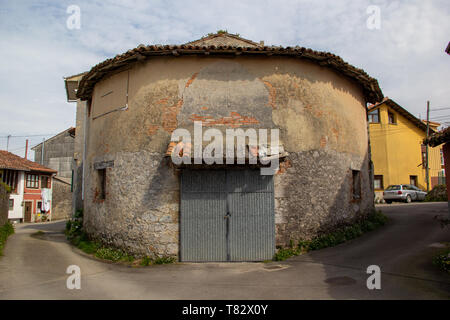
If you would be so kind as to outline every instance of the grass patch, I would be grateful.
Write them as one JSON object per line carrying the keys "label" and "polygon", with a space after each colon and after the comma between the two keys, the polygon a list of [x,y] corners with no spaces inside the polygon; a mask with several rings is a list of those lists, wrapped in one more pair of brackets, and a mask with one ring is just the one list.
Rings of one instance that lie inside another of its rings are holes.
{"label": "grass patch", "polygon": [[364,220],[356,223],[352,225],[339,228],[333,232],[321,235],[310,240],[302,240],[296,245],[291,241],[290,247],[286,248],[280,248],[274,256],[273,260],[278,261],[282,261],[294,256],[313,250],[318,250],[323,248],[335,246],[342,243],[360,236],[366,232],[372,231],[386,223],[388,219],[386,216],[379,211],[375,211]]}
{"label": "grass patch", "polygon": [[448,247],[441,253],[437,255],[433,258],[433,264],[438,267],[444,271],[448,273],[450,273],[450,246],[446,246]]}
{"label": "grass patch", "polygon": [[3,254],[3,249],[5,245],[7,238],[14,233],[14,226],[9,222],[6,223],[6,224],[1,227],[0,228],[0,256],[4,255]]}

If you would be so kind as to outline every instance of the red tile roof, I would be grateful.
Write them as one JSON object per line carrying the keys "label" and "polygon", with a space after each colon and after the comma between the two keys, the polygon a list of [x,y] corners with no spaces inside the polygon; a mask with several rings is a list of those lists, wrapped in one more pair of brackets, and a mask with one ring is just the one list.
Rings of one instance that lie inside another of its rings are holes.
{"label": "red tile roof", "polygon": [[58,173],[55,170],[48,168],[37,163],[23,158],[14,154],[4,150],[0,150],[0,169],[8,169],[28,171],[34,171],[50,173]]}
{"label": "red tile roof", "polygon": [[[196,45],[209,42],[205,41],[215,37],[230,37],[229,33],[214,35],[185,44],[179,45],[141,45],[124,53],[102,62],[93,67],[88,73],[83,76],[78,86],[77,97],[83,100],[87,100],[91,98],[95,84],[112,73],[132,63],[138,62],[160,56],[165,56],[196,55],[200,57],[229,55],[234,56],[238,55],[257,56],[282,56],[293,57],[310,61],[331,69],[344,76],[353,80],[362,87],[364,95],[368,102],[374,103],[383,99],[383,95],[376,79],[372,78],[363,70],[355,67],[347,63],[341,58],[329,52],[322,52],[298,46],[294,47],[268,46],[246,44],[249,40],[241,38],[243,45]],[[233,35],[234,40],[241,37]]]}

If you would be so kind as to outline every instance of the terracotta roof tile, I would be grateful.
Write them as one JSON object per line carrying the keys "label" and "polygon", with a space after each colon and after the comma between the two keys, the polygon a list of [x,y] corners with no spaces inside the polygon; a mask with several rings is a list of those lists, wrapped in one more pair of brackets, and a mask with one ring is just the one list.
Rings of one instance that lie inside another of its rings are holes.
{"label": "terracotta roof tile", "polygon": [[[364,70],[355,67],[347,63],[340,57],[328,52],[315,51],[311,49],[297,46],[293,47],[270,46],[254,45],[220,45],[222,44],[196,45],[202,43],[209,43],[200,39],[186,44],[176,45],[141,45],[122,54],[117,55],[113,58],[108,59],[96,65],[84,76],[80,82],[77,93],[77,97],[83,100],[88,100],[92,95],[95,84],[103,79],[108,74],[135,62],[158,56],[171,55],[177,56],[184,55],[199,55],[203,56],[212,55],[234,55],[238,54],[245,55],[288,56],[311,61],[320,65],[331,69],[353,80],[361,86],[368,102],[374,103],[383,99],[383,95],[377,80],[369,76]],[[251,40],[243,39],[244,43]]]}
{"label": "terracotta roof tile", "polygon": [[0,169],[8,169],[28,171],[35,171],[51,173],[58,173],[55,170],[48,168],[37,163],[23,158],[14,154],[4,150],[0,150]]}

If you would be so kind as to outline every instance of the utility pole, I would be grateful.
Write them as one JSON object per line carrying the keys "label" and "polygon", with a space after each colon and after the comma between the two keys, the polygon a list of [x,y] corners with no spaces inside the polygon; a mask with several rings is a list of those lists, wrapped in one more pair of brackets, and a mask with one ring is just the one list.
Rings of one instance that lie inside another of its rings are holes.
{"label": "utility pole", "polygon": [[[429,159],[429,146],[427,142],[426,147],[426,178],[427,188],[427,192],[429,192],[429,163],[428,165]],[[428,141],[429,133],[429,119],[430,103],[431,102],[427,101],[427,118],[426,137]]]}
{"label": "utility pole", "polygon": [[27,159],[28,145],[28,139],[26,139],[25,155],[25,159]]}
{"label": "utility pole", "polygon": [[9,151],[9,140],[11,136],[12,135],[8,135],[7,138],[7,151]]}
{"label": "utility pole", "polygon": [[43,138],[43,140],[41,150],[41,165],[44,165],[44,150],[45,138]]}

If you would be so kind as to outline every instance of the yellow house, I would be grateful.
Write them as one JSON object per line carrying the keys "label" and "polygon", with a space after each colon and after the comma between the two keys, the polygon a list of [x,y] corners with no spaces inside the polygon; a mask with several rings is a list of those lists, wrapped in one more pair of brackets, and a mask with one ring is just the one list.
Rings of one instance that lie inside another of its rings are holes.
{"label": "yellow house", "polygon": [[[392,100],[386,97],[381,103],[369,106],[368,116],[371,153],[374,169],[374,189],[378,202],[382,197],[382,191],[390,185],[397,184],[412,184],[424,190],[427,190],[426,169],[426,149],[422,142],[426,137],[427,121],[421,121]],[[442,180],[443,172],[443,164],[442,147],[429,147],[429,183],[430,189]],[[440,123],[430,122],[430,134],[436,131]]]}

